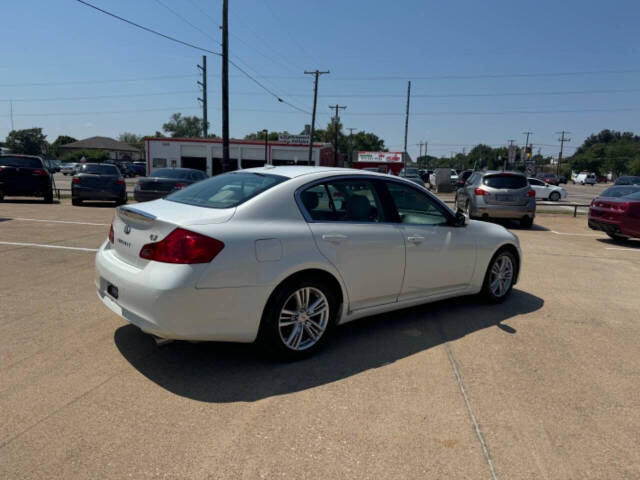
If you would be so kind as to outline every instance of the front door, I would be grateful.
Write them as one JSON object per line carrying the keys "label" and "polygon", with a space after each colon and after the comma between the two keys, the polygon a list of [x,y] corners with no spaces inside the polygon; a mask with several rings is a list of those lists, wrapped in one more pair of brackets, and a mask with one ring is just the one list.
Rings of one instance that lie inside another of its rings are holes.
{"label": "front door", "polygon": [[466,228],[453,226],[450,214],[435,200],[427,193],[400,182],[388,181],[385,184],[396,208],[398,216],[397,223],[406,243],[406,263],[404,280],[399,300],[409,300],[456,293],[466,290],[470,283],[474,271],[476,250],[475,240]]}
{"label": "front door", "polygon": [[349,311],[389,303],[396,302],[401,288],[405,265],[405,244],[398,227],[391,223],[384,223],[385,215],[373,181],[359,178],[342,178],[315,185],[300,193],[300,199],[307,214],[307,218],[316,243],[320,251],[334,266],[341,275],[349,296]]}

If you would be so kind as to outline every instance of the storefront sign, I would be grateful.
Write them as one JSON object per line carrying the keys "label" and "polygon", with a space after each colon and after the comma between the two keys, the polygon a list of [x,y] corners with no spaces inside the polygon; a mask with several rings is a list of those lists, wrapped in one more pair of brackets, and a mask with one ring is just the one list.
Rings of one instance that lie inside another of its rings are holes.
{"label": "storefront sign", "polygon": [[375,152],[359,151],[357,159],[358,162],[374,162],[389,163],[402,162],[403,158],[403,152]]}
{"label": "storefront sign", "polygon": [[278,136],[278,141],[284,143],[300,145],[308,145],[310,140],[310,135],[294,135],[282,134]]}

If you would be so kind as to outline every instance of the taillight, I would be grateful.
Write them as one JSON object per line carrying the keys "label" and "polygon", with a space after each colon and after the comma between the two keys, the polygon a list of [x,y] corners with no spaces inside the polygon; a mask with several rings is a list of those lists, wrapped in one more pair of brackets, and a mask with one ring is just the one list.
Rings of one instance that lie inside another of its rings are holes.
{"label": "taillight", "polygon": [[32,175],[37,176],[49,176],[49,174],[46,170],[42,169],[34,169],[32,173]]}
{"label": "taillight", "polygon": [[207,263],[212,261],[224,248],[224,243],[216,239],[180,228],[177,228],[161,241],[144,245],[140,252],[140,257],[146,259],[160,262],[178,264],[186,264]]}
{"label": "taillight", "polygon": [[624,212],[629,208],[630,204],[629,202],[622,202],[617,204],[617,208],[615,208],[615,206],[614,204],[614,209],[620,210],[618,211]]}
{"label": "taillight", "polygon": [[178,183],[173,187],[176,189],[180,189],[184,188],[188,186],[188,184],[184,183]]}
{"label": "taillight", "polygon": [[119,179],[118,177],[117,184],[120,185],[125,185],[125,181],[121,176]]}
{"label": "taillight", "polygon": [[73,177],[72,182],[72,183],[77,184],[81,184],[81,182],[80,177]]}
{"label": "taillight", "polygon": [[526,195],[528,197],[535,197],[535,191],[532,189],[528,191]]}
{"label": "taillight", "polygon": [[111,224],[108,236],[109,242],[112,244],[114,244],[114,232],[113,225]]}
{"label": "taillight", "polygon": [[490,195],[489,192],[483,189],[479,188],[475,188],[474,192],[476,196],[479,196]]}

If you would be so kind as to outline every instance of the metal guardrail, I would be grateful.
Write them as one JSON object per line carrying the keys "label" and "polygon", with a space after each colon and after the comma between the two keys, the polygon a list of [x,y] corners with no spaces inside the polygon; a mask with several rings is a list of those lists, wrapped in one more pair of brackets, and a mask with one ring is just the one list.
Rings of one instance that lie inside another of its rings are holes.
{"label": "metal guardrail", "polygon": [[[573,216],[577,218],[577,208],[586,208],[590,207],[590,204],[581,204],[565,202],[561,202],[537,201],[536,205],[546,206],[571,207],[574,209]],[[448,200],[443,200],[444,203],[449,204],[455,204],[455,200],[450,200],[446,199]]]}

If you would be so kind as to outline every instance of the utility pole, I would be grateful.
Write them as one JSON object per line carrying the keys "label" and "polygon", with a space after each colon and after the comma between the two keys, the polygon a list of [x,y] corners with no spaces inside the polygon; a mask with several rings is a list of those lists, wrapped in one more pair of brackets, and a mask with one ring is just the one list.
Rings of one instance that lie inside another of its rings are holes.
{"label": "utility pole", "polygon": [[207,104],[207,66],[206,62],[207,58],[206,55],[203,55],[202,60],[202,66],[198,65],[198,67],[202,72],[202,81],[198,81],[197,84],[201,86],[203,91],[202,98],[197,99],[202,103],[203,111],[203,136],[205,139],[208,135]]}
{"label": "utility pole", "polygon": [[[534,134],[534,132],[527,131],[522,133],[524,135],[526,135],[525,148],[525,155],[526,153],[527,147],[529,147],[529,136]],[[523,165],[526,169],[526,162],[524,158],[523,159]]]}
{"label": "utility pole", "polygon": [[12,100],[10,100],[10,113],[11,125],[11,129],[13,132],[14,128],[13,111]]}
{"label": "utility pole", "polygon": [[556,173],[559,177],[559,173],[560,165],[562,160],[563,152],[563,147],[565,142],[569,142],[570,140],[569,138],[565,138],[565,134],[569,134],[571,132],[564,131],[564,130],[560,132],[556,132],[556,134],[561,134],[561,138],[559,140],[561,144],[560,146],[560,150],[557,163]]}
{"label": "utility pole", "polygon": [[222,17],[222,129],[223,151],[222,166],[224,171],[229,164],[229,99],[228,78],[229,74],[228,61],[228,0],[223,0]]}
{"label": "utility pole", "polygon": [[426,140],[424,143],[424,148],[425,164],[428,170],[429,166],[429,165],[427,153],[428,142]]}
{"label": "utility pole", "polygon": [[333,106],[329,106],[330,110],[335,108],[334,127],[334,166],[337,166],[338,162],[338,137],[339,117],[338,113],[339,109],[344,109],[348,108],[337,104]]}
{"label": "utility pole", "polygon": [[313,140],[315,128],[316,107],[317,103],[318,84],[319,76],[323,74],[329,74],[331,71],[320,71],[316,69],[315,71],[305,71],[304,74],[309,74],[315,76],[314,83],[314,97],[312,115],[312,119],[310,137],[309,143],[308,162],[310,165],[312,162],[313,144]]}
{"label": "utility pole", "polygon": [[268,161],[268,129],[264,129],[263,132],[265,135],[265,164],[266,166],[269,162]]}
{"label": "utility pole", "polygon": [[409,119],[410,101],[411,81],[408,81],[407,99],[406,108],[405,126],[404,139],[404,148],[403,155],[405,174],[407,170],[407,159],[408,155],[407,150],[408,123]]}
{"label": "utility pole", "polygon": [[353,131],[357,129],[353,127],[350,127],[346,129],[348,129],[350,133],[349,138],[349,147],[350,145],[349,155],[350,167],[352,167],[353,163]]}

